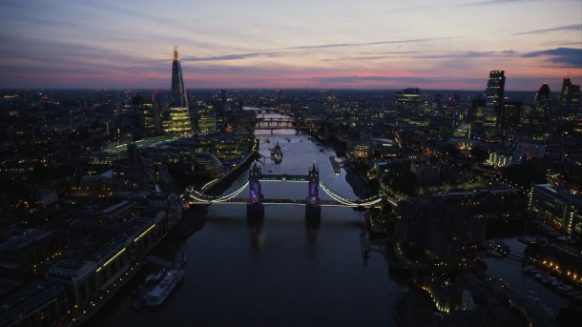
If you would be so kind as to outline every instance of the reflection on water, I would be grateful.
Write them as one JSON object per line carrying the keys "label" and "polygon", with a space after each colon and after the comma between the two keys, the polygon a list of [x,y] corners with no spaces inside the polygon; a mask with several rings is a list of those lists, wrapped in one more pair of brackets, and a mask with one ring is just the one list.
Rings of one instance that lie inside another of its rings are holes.
{"label": "reflection on water", "polygon": [[[296,206],[266,206],[264,221],[257,223],[247,223],[246,206],[236,205],[208,206],[205,225],[201,230],[182,241],[170,239],[157,251],[157,255],[171,257],[183,249],[187,257],[186,278],[162,306],[151,311],[135,312],[131,309],[133,289],[138,287],[143,278],[129,285],[126,290],[107,306],[92,325],[138,325],[149,326],[172,325],[233,325],[237,326],[310,325],[338,325],[385,326],[391,323],[398,294],[406,289],[389,279],[387,262],[383,254],[373,251],[369,259],[363,258],[360,240],[362,213],[348,208],[322,207],[321,222],[306,222],[304,208]],[[336,176],[328,156],[335,154],[332,149],[316,145],[303,135],[281,136],[269,134],[270,145],[263,136],[260,151],[265,157],[270,155],[269,148],[278,141],[284,153],[284,160],[280,165],[264,161],[261,168],[266,173],[307,174],[309,165],[315,162],[319,166],[321,179],[335,191],[349,198],[356,198],[343,171]],[[307,195],[307,183],[263,182],[262,191],[266,198],[304,199]],[[225,193],[229,193],[246,182],[247,174],[242,174]],[[248,197],[246,190],[239,196]],[[321,191],[321,198],[328,199]],[[186,217],[193,220],[201,217]]]}

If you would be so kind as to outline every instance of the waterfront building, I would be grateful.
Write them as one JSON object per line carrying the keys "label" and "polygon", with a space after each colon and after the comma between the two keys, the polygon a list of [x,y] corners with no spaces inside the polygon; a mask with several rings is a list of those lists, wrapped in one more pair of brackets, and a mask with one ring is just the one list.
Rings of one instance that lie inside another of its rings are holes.
{"label": "waterfront building", "polygon": [[574,238],[582,239],[582,200],[570,194],[562,189],[556,188],[548,184],[534,185],[529,203],[529,210],[532,215],[537,218]]}
{"label": "waterfront building", "polygon": [[59,325],[59,321],[66,313],[69,308],[64,286],[58,283],[51,281],[41,281],[29,285],[14,292],[3,295],[0,301],[0,325],[5,326],[50,326]]}
{"label": "waterfront building", "polygon": [[538,266],[546,269],[552,273],[560,276],[562,281],[565,281],[582,286],[582,256],[556,244],[544,242],[536,242],[528,245],[524,253],[524,260],[534,263]]}
{"label": "waterfront building", "polygon": [[395,240],[399,242],[415,242],[423,246],[445,262],[453,263],[463,258],[463,245],[479,244],[485,239],[486,223],[479,215],[472,214],[470,209],[452,205],[441,200],[426,198],[412,198],[399,203],[399,218],[395,223]]}
{"label": "waterfront building", "polygon": [[18,235],[13,236],[0,244],[0,271],[5,275],[10,275],[16,278],[24,278],[33,276],[38,277],[45,267],[47,266],[60,256],[65,247],[64,241],[56,235],[53,231],[49,231],[37,229],[29,229]]}
{"label": "waterfront building", "polygon": [[418,280],[418,289],[413,289],[400,298],[397,305],[396,322],[398,326],[521,326],[525,327],[532,326],[524,310],[516,306],[506,290],[507,288],[502,282],[469,273],[454,280],[444,280],[434,277]]}
{"label": "waterfront building", "polygon": [[347,152],[348,157],[354,160],[358,160],[367,161],[369,157],[370,153],[370,146],[369,142],[361,141],[351,141],[348,146],[348,154]]}
{"label": "waterfront building", "polygon": [[[126,211],[127,204],[132,201],[122,201],[121,203],[105,208],[101,213],[102,217],[98,222],[77,220],[71,224],[73,229],[79,234],[83,232],[89,236],[81,241],[84,246],[75,245],[76,250],[66,255],[64,259],[53,265],[47,272],[47,278],[65,285],[69,305],[76,309],[81,308],[91,301],[96,301],[97,296],[104,296],[123,281],[134,265],[146,255],[157,244],[166,236],[169,228],[167,210],[153,210],[151,214],[137,217],[133,217],[126,213],[124,219],[116,215]],[[108,237],[106,243],[89,241],[95,237],[99,238]]]}

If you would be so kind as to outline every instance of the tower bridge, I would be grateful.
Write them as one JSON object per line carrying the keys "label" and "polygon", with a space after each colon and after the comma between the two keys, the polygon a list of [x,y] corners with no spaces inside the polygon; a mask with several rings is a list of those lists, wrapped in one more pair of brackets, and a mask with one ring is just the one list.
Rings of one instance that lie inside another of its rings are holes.
{"label": "tower bridge", "polygon": [[[348,199],[336,193],[319,179],[319,170],[315,164],[309,167],[308,175],[284,174],[262,174],[259,165],[255,162],[250,169],[248,181],[244,184],[229,194],[214,196],[208,195],[191,187],[187,188],[183,197],[184,201],[189,205],[247,205],[247,219],[262,219],[264,215],[264,206],[269,205],[292,205],[305,207],[306,218],[320,220],[321,207],[334,207],[367,208],[380,207],[386,205],[397,206],[396,200],[386,196],[377,195],[367,199]],[[262,193],[261,184],[266,182],[291,182],[308,184],[308,196],[304,199],[266,199]],[[322,200],[319,196],[320,189],[333,200]],[[249,198],[239,198],[239,195],[248,188],[249,192]]]}

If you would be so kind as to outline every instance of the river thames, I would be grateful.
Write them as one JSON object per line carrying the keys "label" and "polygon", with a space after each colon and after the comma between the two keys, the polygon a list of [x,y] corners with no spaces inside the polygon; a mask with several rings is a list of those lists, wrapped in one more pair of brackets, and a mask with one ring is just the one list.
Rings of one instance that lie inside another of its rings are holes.
{"label": "river thames", "polygon": [[[134,300],[143,284],[146,271],[139,275],[96,315],[89,325],[109,325],[172,326],[176,325],[279,326],[348,325],[381,326],[392,325],[397,297],[407,290],[406,286],[391,279],[385,254],[380,251],[372,251],[368,260],[363,259],[361,240],[363,213],[349,208],[322,207],[320,227],[306,226],[304,207],[294,206],[266,206],[263,225],[251,227],[246,223],[246,206],[226,205],[209,206],[205,224],[201,229],[184,240],[168,238],[153,254],[167,257],[183,252],[187,260],[185,279],[161,306],[154,309],[137,312],[132,309]],[[262,173],[270,174],[306,174],[310,165],[317,164],[320,171],[320,178],[337,193],[349,198],[356,198],[343,169],[339,175],[334,172],[329,157],[336,154],[333,149],[318,144],[306,135],[296,135],[295,130],[278,130],[274,136],[265,130],[257,130],[256,135],[261,139],[260,152],[264,157],[261,164]],[[262,192],[266,198],[306,199],[308,183],[277,182],[262,182]],[[272,163],[269,149],[279,143],[285,155],[281,164]],[[229,193],[246,182],[248,175],[245,171],[224,194]],[[320,189],[320,198],[328,199]],[[248,190],[239,195],[248,198]]]}

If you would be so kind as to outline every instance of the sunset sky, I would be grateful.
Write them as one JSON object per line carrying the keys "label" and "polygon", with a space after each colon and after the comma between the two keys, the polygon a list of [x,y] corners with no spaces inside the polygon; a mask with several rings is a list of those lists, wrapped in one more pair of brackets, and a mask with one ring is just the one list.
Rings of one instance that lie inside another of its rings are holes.
{"label": "sunset sky", "polygon": [[244,0],[193,1],[189,0],[147,1],[135,0],[114,1],[62,0],[1,0],[0,5],[0,88],[24,87],[31,88],[170,88],[172,47],[179,46],[186,88],[369,88],[396,89],[415,86],[425,89],[484,89],[489,70],[502,68],[506,73],[508,90],[535,91],[544,83],[549,83],[552,91],[558,91],[563,77],[569,75],[577,85],[582,83],[582,0],[446,0],[440,1],[418,0],[399,1],[377,0]]}

